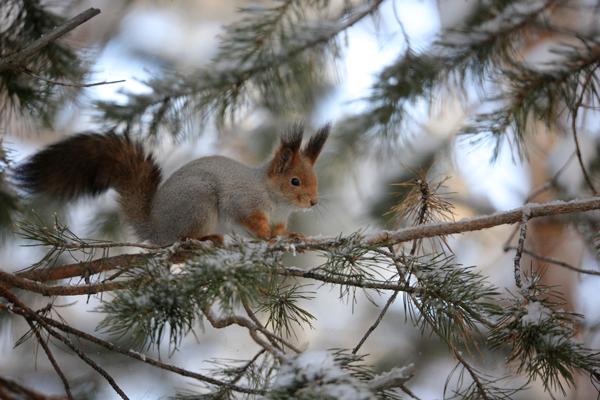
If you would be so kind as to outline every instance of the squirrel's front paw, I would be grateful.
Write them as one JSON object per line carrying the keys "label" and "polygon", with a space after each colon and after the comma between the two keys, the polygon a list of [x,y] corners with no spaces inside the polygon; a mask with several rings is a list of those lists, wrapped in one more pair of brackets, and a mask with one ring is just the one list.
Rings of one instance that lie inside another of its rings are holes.
{"label": "squirrel's front paw", "polygon": [[304,234],[297,232],[287,232],[286,237],[293,240],[302,241],[306,239],[306,238]]}

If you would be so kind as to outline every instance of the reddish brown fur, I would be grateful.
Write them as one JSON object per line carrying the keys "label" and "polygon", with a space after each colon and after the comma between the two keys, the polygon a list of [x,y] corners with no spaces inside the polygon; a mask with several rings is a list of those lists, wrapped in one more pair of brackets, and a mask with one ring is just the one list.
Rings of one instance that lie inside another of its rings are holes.
{"label": "reddish brown fur", "polygon": [[[302,208],[308,208],[315,204],[318,200],[318,183],[317,178],[314,172],[312,161],[301,153],[296,151],[290,158],[282,172],[277,172],[282,169],[277,164],[281,158],[276,155],[273,161],[269,174],[272,186],[284,197],[292,204]],[[291,184],[291,178],[297,178],[301,181],[299,186],[295,186]],[[281,148],[278,153],[282,151]]]}
{"label": "reddish brown fur", "polygon": [[284,223],[277,223],[279,224],[275,224],[272,229],[272,235],[273,237],[278,236],[286,236],[288,233],[286,226]]}
{"label": "reddish brown fur", "polygon": [[240,221],[240,223],[256,236],[263,239],[269,239],[272,237],[269,219],[265,213],[261,211],[252,211],[248,216],[248,217]]}
{"label": "reddish brown fur", "polygon": [[[269,166],[268,175],[272,188],[290,203],[302,208],[308,208],[318,203],[318,184],[314,169],[314,165],[329,135],[330,126],[327,125],[320,129],[309,140],[305,147],[301,150],[303,131],[302,125],[295,125],[291,131],[282,136],[281,142]],[[291,183],[293,178],[300,179],[300,185],[296,186]]]}
{"label": "reddish brown fur", "polygon": [[34,193],[46,194],[56,198],[66,200],[85,195],[98,195],[113,186],[120,195],[120,201],[126,215],[132,222],[140,224],[147,220],[151,207],[153,197],[161,180],[161,172],[151,155],[146,155],[141,145],[115,134],[106,135],[88,133],[79,134],[52,145],[36,154],[16,170],[16,177],[20,186]]}

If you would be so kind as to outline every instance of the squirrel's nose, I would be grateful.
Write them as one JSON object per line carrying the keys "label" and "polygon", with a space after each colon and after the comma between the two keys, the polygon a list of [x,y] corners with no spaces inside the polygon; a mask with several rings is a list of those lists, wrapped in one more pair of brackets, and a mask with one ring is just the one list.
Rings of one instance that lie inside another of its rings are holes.
{"label": "squirrel's nose", "polygon": [[314,205],[318,204],[318,199],[311,199],[310,202],[311,206],[316,206]]}

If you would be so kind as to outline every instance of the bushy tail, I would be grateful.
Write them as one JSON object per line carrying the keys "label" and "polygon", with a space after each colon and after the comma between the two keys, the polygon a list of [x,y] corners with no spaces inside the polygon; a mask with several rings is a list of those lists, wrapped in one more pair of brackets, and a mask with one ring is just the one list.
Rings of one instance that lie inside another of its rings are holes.
{"label": "bushy tail", "polygon": [[16,169],[15,174],[18,185],[32,193],[45,194],[58,199],[67,200],[86,195],[97,195],[112,187],[119,193],[121,205],[126,216],[140,235],[145,237],[149,227],[149,219],[152,201],[161,180],[161,171],[150,154],[146,154],[139,143],[135,143],[124,137],[113,134],[84,133],[76,135],[52,145],[34,155],[26,162]]}

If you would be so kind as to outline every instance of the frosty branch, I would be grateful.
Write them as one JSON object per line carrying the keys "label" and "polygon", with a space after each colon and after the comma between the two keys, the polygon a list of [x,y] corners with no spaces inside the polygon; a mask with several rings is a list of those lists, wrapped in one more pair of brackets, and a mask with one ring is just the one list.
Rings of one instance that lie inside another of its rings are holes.
{"label": "frosty branch", "polygon": [[[438,223],[406,228],[395,231],[389,231],[365,235],[360,238],[367,246],[384,247],[412,240],[475,231],[505,224],[517,223],[521,221],[524,210],[528,210],[530,219],[536,218],[583,212],[600,209],[600,198],[593,197],[588,199],[565,202],[560,201],[540,204],[533,203],[511,211],[476,217],[455,222]],[[91,275],[119,268],[136,267],[145,263],[153,257],[151,248],[149,253],[133,254],[126,254],[59,266],[49,266],[26,271],[16,274],[1,273],[0,279],[9,284],[39,293],[50,295],[64,294],[73,295],[120,289],[128,285],[119,281],[77,286],[59,286],[47,287],[38,282],[44,282]],[[279,241],[269,246],[272,251],[289,251],[293,248],[296,252],[326,250],[344,245],[344,237],[335,238],[308,238],[304,241]],[[328,283],[344,283],[353,281],[342,278],[325,277],[318,273],[291,268],[287,268],[279,271],[283,274],[311,279]],[[194,249],[183,245],[170,255],[172,262],[182,262],[195,254]],[[399,286],[384,282],[371,284],[367,282],[355,282],[357,287],[394,290]],[[84,291],[87,285],[89,292]],[[127,243],[123,247],[131,245]]]}

